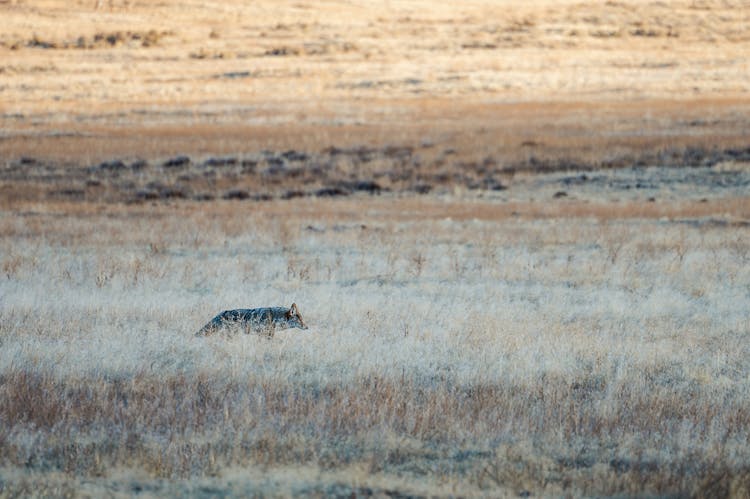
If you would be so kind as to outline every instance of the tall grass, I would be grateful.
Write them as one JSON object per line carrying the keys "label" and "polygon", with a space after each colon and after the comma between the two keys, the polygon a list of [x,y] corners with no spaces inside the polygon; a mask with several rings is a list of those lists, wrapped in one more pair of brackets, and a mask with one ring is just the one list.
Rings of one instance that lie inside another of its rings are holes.
{"label": "tall grass", "polygon": [[[649,494],[744,495],[750,488],[750,341],[748,229],[678,224],[666,220],[590,218],[455,220],[364,210],[360,213],[325,209],[325,202],[283,217],[270,205],[217,203],[199,212],[185,206],[154,208],[147,219],[135,208],[114,208],[102,215],[79,210],[63,218],[47,211],[2,213],[0,248],[0,492],[153,491],[203,494],[229,489],[237,493],[385,493],[493,495],[531,493],[588,495]],[[217,312],[226,308],[283,305],[296,301],[310,329],[282,331],[271,341],[252,336],[196,338],[192,334]]]}

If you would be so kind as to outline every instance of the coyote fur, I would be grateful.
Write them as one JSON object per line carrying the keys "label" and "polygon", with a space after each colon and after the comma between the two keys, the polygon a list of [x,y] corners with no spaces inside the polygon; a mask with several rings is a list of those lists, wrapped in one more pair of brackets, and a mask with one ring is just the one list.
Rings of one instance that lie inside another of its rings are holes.
{"label": "coyote fur", "polygon": [[248,334],[252,332],[263,334],[271,338],[277,329],[281,330],[296,327],[304,330],[308,328],[305,324],[295,302],[290,308],[278,307],[226,310],[217,315],[197,332],[195,336],[209,336],[223,329],[239,329]]}

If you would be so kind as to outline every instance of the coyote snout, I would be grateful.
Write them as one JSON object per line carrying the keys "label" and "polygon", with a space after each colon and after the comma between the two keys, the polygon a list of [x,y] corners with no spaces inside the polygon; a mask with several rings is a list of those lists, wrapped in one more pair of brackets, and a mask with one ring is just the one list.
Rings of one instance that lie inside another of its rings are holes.
{"label": "coyote snout", "polygon": [[277,329],[281,330],[291,328],[308,329],[299,313],[296,303],[293,303],[290,308],[278,307],[247,309],[226,310],[217,315],[195,334],[198,336],[208,336],[222,329],[229,329],[236,328],[241,329],[247,334],[252,332],[259,333],[272,337]]}

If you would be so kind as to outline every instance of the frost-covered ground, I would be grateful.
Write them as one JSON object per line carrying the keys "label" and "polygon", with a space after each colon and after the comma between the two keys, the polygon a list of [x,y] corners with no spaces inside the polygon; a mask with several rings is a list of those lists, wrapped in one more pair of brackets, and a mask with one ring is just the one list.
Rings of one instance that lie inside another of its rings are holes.
{"label": "frost-covered ground", "polygon": [[[536,218],[520,216],[446,218],[405,197],[374,201],[364,197],[354,200],[275,203],[235,203],[94,209],[38,207],[1,213],[0,348],[0,491],[231,494],[519,494],[741,494],[750,490],[750,239],[746,224],[684,223],[684,219],[585,216]],[[229,308],[291,305],[295,301],[310,329],[280,331],[272,341],[252,336],[196,338],[193,334],[217,312]],[[498,202],[471,200],[468,207],[481,210]]]}

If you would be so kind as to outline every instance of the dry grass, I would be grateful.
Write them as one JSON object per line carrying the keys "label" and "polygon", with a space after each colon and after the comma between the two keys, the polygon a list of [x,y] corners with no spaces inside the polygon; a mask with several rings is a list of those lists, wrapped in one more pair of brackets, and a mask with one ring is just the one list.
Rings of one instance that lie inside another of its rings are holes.
{"label": "dry grass", "polygon": [[183,3],[104,2],[97,10],[94,1],[27,0],[0,3],[3,30],[0,34],[0,72],[3,106],[0,112],[0,155],[5,158],[28,156],[70,160],[86,164],[118,157],[155,159],[177,154],[204,155],[295,149],[316,153],[330,146],[344,147],[433,144],[437,150],[454,149],[457,160],[513,162],[530,157],[594,161],[688,146],[719,147],[747,146],[749,77],[745,54],[749,51],[747,2],[569,2],[533,1],[521,5],[484,1],[437,5],[426,0],[387,2],[316,2],[314,7],[286,1]]}
{"label": "dry grass", "polygon": [[[519,5],[482,0],[449,5],[420,0],[383,3],[323,1],[310,7],[289,1],[234,2],[218,1],[190,4],[169,0],[156,5],[141,2],[113,3],[111,7],[96,10],[90,1],[29,0],[0,6],[5,22],[0,42],[4,55],[3,72],[12,75],[11,97],[21,96],[8,112],[38,110],[87,114],[98,108],[107,112],[132,111],[135,104],[209,103],[207,109],[221,112],[223,104],[267,104],[259,109],[261,116],[272,116],[278,108],[304,115],[311,109],[343,111],[333,101],[366,97],[410,98],[416,95],[462,97],[496,96],[506,100],[617,100],[650,97],[747,97],[748,88],[745,58],[750,39],[745,29],[748,22],[747,2],[704,1],[699,5],[689,0],[661,4],[644,0],[624,3],[534,1]],[[390,109],[373,109],[367,117],[357,116],[358,108],[347,119],[373,122],[373,117],[389,115]],[[83,104],[96,106],[83,112],[75,106]],[[312,95],[318,102],[300,106]],[[708,46],[713,56],[704,57]]]}
{"label": "dry grass", "polygon": [[[611,2],[534,0],[523,3],[478,0],[450,4],[427,1],[242,1],[0,0],[0,496],[516,496],[648,496],[747,497],[750,493],[750,330],[749,137],[748,2],[742,1]],[[297,302],[311,330],[279,332],[272,342],[251,336],[195,339],[194,332],[222,308],[284,305]],[[375,180],[391,192],[332,199],[315,197],[318,190]],[[264,203],[222,201],[232,190],[274,198]],[[308,160],[278,160],[284,152],[304,153]],[[177,155],[189,155],[188,163],[165,164]]]}
{"label": "dry grass", "polygon": [[[396,198],[379,200],[301,201],[136,207],[78,204],[18,205],[0,216],[3,309],[0,324],[0,461],[3,492],[90,491],[210,494],[323,494],[512,495],[525,492],[550,495],[745,495],[750,478],[747,339],[750,248],[747,227],[680,224],[638,212],[572,212],[547,218],[515,216],[498,202]],[[312,332],[283,331],[271,342],[252,337],[196,339],[192,333],[220,308],[287,304],[297,300]],[[678,219],[748,214],[745,201],[734,205],[695,203],[703,212],[670,212]]]}
{"label": "dry grass", "polygon": [[[431,194],[441,197],[485,197],[522,203],[544,198],[575,200],[572,207],[565,203],[531,206],[534,213],[576,210],[582,200],[603,204],[602,210],[622,211],[623,207],[611,202],[642,200],[645,204],[635,208],[644,214],[684,210],[682,204],[696,201],[742,203],[750,177],[750,147],[671,147],[654,152],[648,150],[635,154],[608,152],[606,158],[573,159],[569,157],[541,158],[531,155],[524,159],[488,156],[476,161],[468,161],[450,150],[423,144],[419,146],[360,147],[344,149],[332,147],[316,153],[296,149],[201,157],[182,155],[160,160],[117,158],[91,165],[38,159],[26,156],[0,164],[0,193],[7,207],[22,202],[73,200],[84,202],[165,202],[187,199],[204,202],[216,199],[260,201],[317,197],[342,197],[365,193],[373,195]],[[658,200],[671,204],[648,205]]]}

